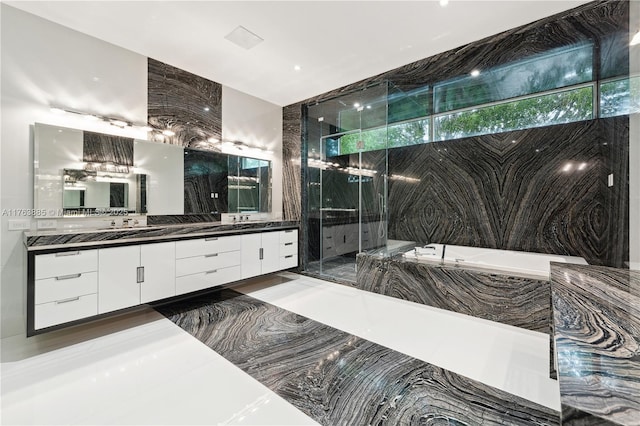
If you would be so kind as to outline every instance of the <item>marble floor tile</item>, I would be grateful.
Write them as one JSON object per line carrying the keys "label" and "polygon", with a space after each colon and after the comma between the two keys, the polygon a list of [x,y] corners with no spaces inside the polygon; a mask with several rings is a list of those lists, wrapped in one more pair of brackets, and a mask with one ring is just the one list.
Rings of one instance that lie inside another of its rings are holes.
{"label": "marble floor tile", "polygon": [[127,326],[96,333],[92,339],[91,331],[66,333],[62,338],[49,338],[44,342],[32,343],[19,336],[3,340],[1,412],[1,425],[106,424],[175,424],[246,424],[295,425],[316,423],[277,395],[157,313],[150,311],[145,322],[134,316],[129,318]]}
{"label": "marble floor tile", "polygon": [[[229,289],[161,307],[158,310],[185,330],[321,424],[330,425],[340,424],[351,425],[379,424],[384,425],[410,424],[503,425],[559,424],[558,411],[428,363],[389,348],[310,319],[250,296]],[[341,306],[326,307],[336,309]]]}
{"label": "marble floor tile", "polygon": [[560,410],[560,403],[558,382],[549,378],[549,339],[548,335],[431,307],[360,290],[346,286],[292,273],[283,273],[266,279],[250,281],[233,289],[245,294],[306,317],[481,382],[556,410]]}

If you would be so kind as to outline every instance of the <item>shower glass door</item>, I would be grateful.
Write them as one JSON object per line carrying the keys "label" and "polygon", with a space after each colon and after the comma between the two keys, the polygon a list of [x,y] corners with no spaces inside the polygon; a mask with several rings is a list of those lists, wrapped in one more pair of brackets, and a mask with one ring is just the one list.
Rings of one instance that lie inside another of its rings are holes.
{"label": "shower glass door", "polygon": [[307,206],[308,231],[307,235],[308,251],[306,271],[340,280],[356,281],[356,254],[386,247],[387,235],[387,84],[382,84],[307,107],[307,169],[306,180],[308,193]]}

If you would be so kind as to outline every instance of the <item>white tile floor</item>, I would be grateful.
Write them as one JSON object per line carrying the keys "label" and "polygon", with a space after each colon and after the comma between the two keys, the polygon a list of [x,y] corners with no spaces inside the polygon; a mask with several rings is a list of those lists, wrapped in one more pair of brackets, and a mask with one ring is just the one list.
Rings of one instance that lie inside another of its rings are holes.
{"label": "white tile floor", "polygon": [[[150,309],[111,320],[28,339],[18,336],[2,340],[1,389],[1,425],[25,424],[315,424],[311,419],[162,316]],[[559,410],[559,394],[556,381],[548,379],[548,339],[546,335],[451,313],[306,277],[286,273],[249,281],[236,289],[257,298],[383,345],[553,408]]]}

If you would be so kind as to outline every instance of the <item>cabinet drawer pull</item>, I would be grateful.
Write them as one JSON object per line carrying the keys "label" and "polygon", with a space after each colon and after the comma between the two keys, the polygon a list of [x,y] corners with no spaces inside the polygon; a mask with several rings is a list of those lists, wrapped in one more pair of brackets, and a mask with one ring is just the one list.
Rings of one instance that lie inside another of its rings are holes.
{"label": "cabinet drawer pull", "polygon": [[265,249],[261,248],[259,250],[259,258],[260,260],[264,259],[264,250]]}
{"label": "cabinet drawer pull", "polygon": [[79,255],[80,253],[80,251],[72,251],[74,252],[69,252],[55,253],[55,257],[59,257],[70,256]]}
{"label": "cabinet drawer pull", "polygon": [[287,259],[287,258],[291,258],[294,256],[292,255],[288,255],[284,257]]}
{"label": "cabinet drawer pull", "polygon": [[213,270],[209,271],[206,271],[205,273],[206,275],[209,274],[217,273],[219,271],[217,270]]}
{"label": "cabinet drawer pull", "polygon": [[286,243],[283,245],[288,246],[292,246],[293,244],[291,241],[290,243]]}
{"label": "cabinet drawer pull", "polygon": [[137,272],[137,283],[143,283],[144,281],[144,267],[137,267],[136,274]]}
{"label": "cabinet drawer pull", "polygon": [[332,246],[328,246],[330,247],[325,247],[325,251],[326,250],[332,249]]}
{"label": "cabinet drawer pull", "polygon": [[77,296],[77,297],[66,299],[54,302],[57,304],[62,304],[70,302],[77,301],[80,299],[80,296]]}
{"label": "cabinet drawer pull", "polygon": [[209,237],[204,239],[206,240],[204,241],[216,241],[220,238],[218,237]]}
{"label": "cabinet drawer pull", "polygon": [[72,274],[63,276],[55,277],[55,280],[59,281],[62,280],[75,279],[81,277],[82,274],[80,273],[76,273],[78,274]]}
{"label": "cabinet drawer pull", "polygon": [[287,233],[291,233],[295,231],[293,230],[286,230],[283,232]]}
{"label": "cabinet drawer pull", "polygon": [[218,253],[213,253],[215,254],[209,254],[205,255],[205,258],[216,257],[218,256]]}
{"label": "cabinet drawer pull", "polygon": [[325,239],[332,239],[332,236],[325,236]]}

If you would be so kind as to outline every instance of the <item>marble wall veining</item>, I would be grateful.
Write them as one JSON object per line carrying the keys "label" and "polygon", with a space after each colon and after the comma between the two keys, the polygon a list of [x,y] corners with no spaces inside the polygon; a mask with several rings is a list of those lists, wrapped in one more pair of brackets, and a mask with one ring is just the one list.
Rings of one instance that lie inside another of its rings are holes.
{"label": "marble wall veining", "polygon": [[152,140],[195,148],[200,147],[210,138],[222,139],[222,125],[221,121],[222,107],[222,88],[220,84],[156,60],[148,58],[148,123],[151,128],[162,130],[168,129],[176,133],[172,136],[153,133]]}
{"label": "marble wall veining", "polygon": [[[607,188],[608,158],[603,141],[614,141],[616,146],[624,146],[628,139],[628,117],[617,117],[489,135],[389,150],[389,234],[391,238],[425,243],[429,242],[577,256],[583,257],[590,264],[621,266],[625,260],[624,240],[628,234],[626,221],[615,221],[611,214],[628,204],[628,190],[615,188],[615,195]],[[419,181],[393,180],[398,175],[410,177]],[[623,241],[617,245],[613,244],[615,236]],[[613,201],[621,204],[611,209]]]}
{"label": "marble wall veining", "polygon": [[94,132],[83,131],[83,162],[94,163],[113,163],[114,165],[133,166],[134,150],[134,139]]}
{"label": "marble wall veining", "polygon": [[302,113],[302,104],[295,104],[283,108],[283,193],[287,195],[283,199],[283,220],[300,220],[301,216],[301,161],[300,157],[301,151]]}

